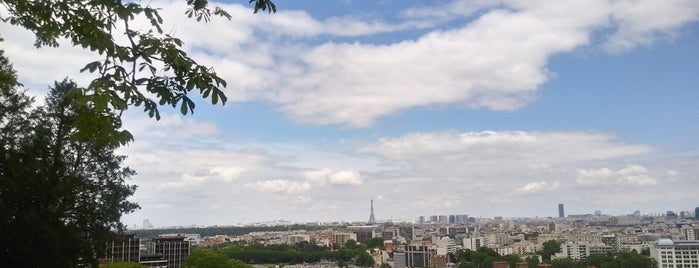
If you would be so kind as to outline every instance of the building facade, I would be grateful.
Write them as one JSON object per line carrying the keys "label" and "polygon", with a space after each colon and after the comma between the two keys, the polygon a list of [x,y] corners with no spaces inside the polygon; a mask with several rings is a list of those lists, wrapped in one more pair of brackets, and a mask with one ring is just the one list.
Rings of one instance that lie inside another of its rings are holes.
{"label": "building facade", "polygon": [[650,249],[651,257],[657,261],[659,268],[699,268],[699,241],[696,240],[692,241],[673,241],[669,239],[661,239],[651,244]]}
{"label": "building facade", "polygon": [[140,238],[136,237],[132,233],[127,235],[119,235],[113,242],[108,243],[106,251],[106,260],[111,263],[118,262],[134,262],[138,263],[140,259]]}
{"label": "building facade", "polygon": [[564,208],[564,204],[560,203],[559,205],[558,203],[558,208],[559,218],[563,218],[565,217]]}
{"label": "building facade", "polygon": [[190,252],[190,243],[186,241],[184,236],[164,236],[160,237],[153,238],[153,245],[154,249],[153,252],[157,254],[161,254],[164,259],[167,260],[167,268],[180,268],[185,259],[186,259]]}

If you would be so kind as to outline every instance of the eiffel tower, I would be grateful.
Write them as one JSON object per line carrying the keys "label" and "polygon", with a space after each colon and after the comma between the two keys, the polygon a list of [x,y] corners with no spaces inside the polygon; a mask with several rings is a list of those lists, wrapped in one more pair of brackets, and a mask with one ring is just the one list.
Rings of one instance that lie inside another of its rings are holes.
{"label": "eiffel tower", "polygon": [[374,224],[376,223],[374,214],[373,205],[373,199],[371,199],[371,212],[370,217],[368,223],[370,224]]}

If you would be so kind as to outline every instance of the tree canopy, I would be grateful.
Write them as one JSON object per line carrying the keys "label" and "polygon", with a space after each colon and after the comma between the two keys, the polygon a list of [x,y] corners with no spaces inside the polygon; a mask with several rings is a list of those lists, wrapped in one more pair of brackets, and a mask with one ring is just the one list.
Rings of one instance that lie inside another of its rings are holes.
{"label": "tree canopy", "polygon": [[[14,72],[6,59],[0,54],[1,71],[0,95],[0,256],[9,267],[73,267],[82,262],[96,264],[96,256],[103,256],[105,243],[112,238],[113,232],[123,229],[120,219],[123,214],[131,212],[139,207],[126,199],[135,192],[135,187],[125,183],[136,172],[123,165],[124,156],[114,154],[115,146],[101,143],[89,138],[76,140],[68,139],[76,130],[72,123],[82,114],[95,112],[89,109],[73,105],[72,92],[78,89],[76,84],[67,80],[55,84],[47,96],[44,105],[32,109],[33,100],[19,90]],[[110,124],[111,118],[105,115],[106,122],[95,122],[95,124]]]}
{"label": "tree canopy", "polygon": [[192,251],[183,264],[183,268],[250,268],[253,267],[241,261],[228,258],[226,255],[217,252],[210,249],[204,249],[200,248]]}
{"label": "tree canopy", "polygon": [[551,240],[543,242],[543,248],[539,252],[544,260],[551,260],[551,257],[557,253],[561,252],[561,243],[555,240]]}
{"label": "tree canopy", "polygon": [[[150,6],[149,2],[110,0],[64,0],[46,1],[0,0],[1,4],[7,9],[7,15],[0,16],[3,22],[22,27],[34,33],[36,37],[34,44],[37,48],[45,46],[58,47],[61,40],[66,39],[74,46],[78,46],[95,53],[100,60],[87,63],[81,71],[93,73],[95,77],[87,87],[76,92],[76,103],[89,107],[99,114],[120,114],[130,106],[141,106],[150,117],[160,118],[159,105],[179,106],[181,114],[192,113],[196,105],[190,96],[194,92],[214,104],[225,103],[227,99],[222,90],[227,84],[211,67],[200,64],[182,50],[184,41],[163,31],[162,26],[164,22],[157,8]],[[207,0],[186,0],[189,7],[185,12],[188,16],[197,20],[209,21],[212,15],[230,19],[230,15],[219,7],[210,7]],[[109,138],[118,143],[123,144],[133,139],[129,132],[117,130],[121,127],[118,121],[113,123],[114,129],[101,129]],[[270,0],[249,0],[255,11],[276,12],[276,5]],[[92,120],[76,120],[76,137],[90,135]],[[134,21],[144,19],[150,23],[150,29],[140,31],[133,28]]]}

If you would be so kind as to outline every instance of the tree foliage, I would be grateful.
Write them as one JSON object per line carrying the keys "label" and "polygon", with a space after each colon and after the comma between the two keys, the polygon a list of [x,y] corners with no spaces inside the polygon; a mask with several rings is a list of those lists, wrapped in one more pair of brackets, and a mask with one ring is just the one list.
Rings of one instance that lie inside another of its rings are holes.
{"label": "tree foliage", "polygon": [[148,267],[139,263],[131,262],[115,262],[117,263],[104,264],[100,264],[99,267],[100,268],[146,268]]}
{"label": "tree foliage", "polygon": [[257,243],[248,244],[232,243],[222,245],[214,248],[218,251],[230,258],[240,260],[246,263],[255,264],[287,264],[316,263],[324,260],[329,261],[334,261],[340,264],[352,263],[359,265],[370,266],[374,264],[374,260],[367,251],[365,246],[357,246],[356,242],[351,248],[344,248],[333,250],[326,246],[320,246],[307,242],[301,242],[293,245],[284,244],[278,245],[264,245]]}
{"label": "tree foliage", "polygon": [[543,242],[543,246],[542,250],[538,252],[538,253],[542,255],[543,260],[547,261],[551,260],[551,256],[555,255],[557,253],[561,252],[561,243],[555,240],[551,240]]}
{"label": "tree foliage", "polygon": [[502,256],[492,249],[486,247],[482,247],[475,251],[469,249],[461,250],[457,251],[455,256],[459,263],[459,267],[462,268],[473,266],[476,267],[490,267],[494,261],[503,260],[507,260],[508,258]]}
{"label": "tree foliage", "polygon": [[384,240],[382,238],[378,237],[374,237],[372,238],[367,238],[362,241],[362,245],[363,243],[367,248],[372,249],[377,248],[383,250],[385,250]]}
{"label": "tree foliage", "polygon": [[[0,95],[0,256],[8,267],[72,267],[82,262],[96,264],[96,256],[103,256],[104,244],[113,237],[112,231],[123,229],[120,219],[122,214],[134,211],[138,206],[126,199],[134,193],[135,187],[126,184],[126,180],[135,172],[121,164],[125,158],[114,154],[115,146],[102,144],[90,139],[73,140],[69,138],[76,130],[72,123],[83,114],[95,111],[73,105],[70,92],[77,90],[76,85],[69,81],[58,82],[50,91],[44,105],[37,108],[30,107],[33,100],[17,89],[16,78],[7,60],[0,55],[1,70]],[[95,121],[95,125],[111,123]]]}
{"label": "tree foliage", "polygon": [[248,265],[241,261],[228,258],[226,255],[220,253],[210,249],[203,249],[199,248],[192,251],[183,264],[183,268],[252,268],[252,266]]}
{"label": "tree foliage", "polygon": [[[164,22],[157,7],[150,6],[149,2],[113,0],[58,0],[48,1],[0,0],[8,15],[0,15],[3,22],[22,27],[33,32],[36,37],[34,44],[37,48],[45,46],[56,47],[66,38],[70,44],[94,52],[99,60],[88,63],[80,70],[92,73],[97,77],[84,89],[76,93],[76,102],[89,107],[99,113],[119,114],[131,106],[141,106],[150,117],[160,118],[159,105],[179,106],[181,114],[192,113],[196,105],[191,96],[193,92],[214,104],[225,103],[227,99],[222,90],[228,84],[211,67],[200,64],[182,50],[183,40],[163,32]],[[186,0],[189,7],[185,14],[198,20],[208,21],[212,15],[230,19],[230,15],[219,7],[210,7],[207,0]],[[271,0],[250,0],[255,13],[259,11],[276,12],[276,7]],[[75,120],[78,134],[91,131],[90,122]],[[123,144],[133,139],[128,132],[110,135],[117,142]],[[132,25],[138,20],[146,20],[151,28],[137,31]]]}

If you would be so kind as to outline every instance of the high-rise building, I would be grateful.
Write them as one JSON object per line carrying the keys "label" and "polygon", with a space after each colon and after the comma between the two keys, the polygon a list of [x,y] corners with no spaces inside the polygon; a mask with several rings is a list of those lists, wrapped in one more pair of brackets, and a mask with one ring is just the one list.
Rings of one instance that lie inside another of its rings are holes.
{"label": "high-rise building", "polygon": [[699,220],[699,207],[696,207],[695,210],[695,219]]}
{"label": "high-rise building", "polygon": [[394,252],[394,268],[405,268],[406,266],[406,261],[407,257],[405,252]]}
{"label": "high-rise building", "polygon": [[[429,257],[430,253],[429,249],[427,245],[406,245],[405,247],[406,267],[429,267]],[[394,257],[395,259],[395,254]]]}
{"label": "high-rise building", "polygon": [[162,254],[163,258],[167,260],[167,267],[172,268],[177,268],[181,267],[182,262],[186,259],[190,252],[190,243],[186,241],[184,236],[162,236],[153,238],[154,248],[154,253],[158,254]]}
{"label": "high-rise building", "polygon": [[371,199],[371,208],[370,217],[368,223],[371,224],[375,224],[376,222],[374,214],[373,203],[373,199]]}
{"label": "high-rise building", "polygon": [[431,215],[430,218],[430,223],[438,223],[439,217],[440,216],[435,215]]}
{"label": "high-rise building", "polygon": [[558,206],[558,210],[559,218],[563,218],[565,217],[564,210],[564,205],[561,203],[559,203]]}
{"label": "high-rise building", "polygon": [[658,267],[665,268],[694,267],[699,267],[697,261],[699,258],[699,241],[673,241],[669,239],[661,239],[651,244],[650,251],[651,256],[658,263]]}
{"label": "high-rise building", "polygon": [[134,262],[138,263],[140,259],[140,239],[133,234],[126,234],[124,235],[120,235],[113,241],[107,244],[106,254],[106,258],[110,263],[119,262]]}
{"label": "high-rise building", "polygon": [[665,217],[667,219],[676,219],[678,218],[676,213],[673,211],[667,211]]}

